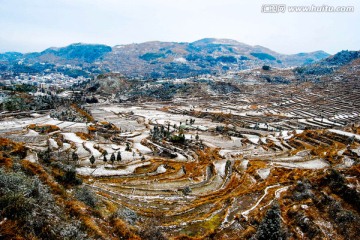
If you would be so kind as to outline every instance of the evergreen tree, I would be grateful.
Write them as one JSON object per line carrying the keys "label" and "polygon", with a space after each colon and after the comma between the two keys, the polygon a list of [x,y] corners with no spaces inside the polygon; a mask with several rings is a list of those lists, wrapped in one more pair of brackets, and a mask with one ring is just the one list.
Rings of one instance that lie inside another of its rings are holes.
{"label": "evergreen tree", "polygon": [[286,239],[286,236],[284,232],[281,227],[281,213],[279,205],[277,202],[274,202],[266,213],[264,218],[260,224],[257,230],[256,237],[256,239],[261,240],[279,240]]}
{"label": "evergreen tree", "polygon": [[90,163],[93,165],[95,162],[95,157],[92,155],[90,158]]}
{"label": "evergreen tree", "polygon": [[75,152],[73,152],[72,155],[72,160],[76,163],[79,159],[78,154]]}
{"label": "evergreen tree", "polygon": [[126,143],[126,147],[125,151],[131,151],[130,143],[128,142]]}
{"label": "evergreen tree", "polygon": [[122,159],[120,150],[117,154],[117,159],[116,159],[119,163]]}
{"label": "evergreen tree", "polygon": [[112,163],[113,165],[115,160],[115,155],[116,154],[112,153],[110,159],[110,160]]}

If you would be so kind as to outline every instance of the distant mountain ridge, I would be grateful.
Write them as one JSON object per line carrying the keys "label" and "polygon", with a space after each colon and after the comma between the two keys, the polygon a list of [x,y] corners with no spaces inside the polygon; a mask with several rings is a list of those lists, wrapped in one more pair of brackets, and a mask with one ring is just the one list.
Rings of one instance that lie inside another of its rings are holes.
{"label": "distant mountain ridge", "polygon": [[0,54],[0,71],[18,71],[13,67],[19,64],[24,64],[31,68],[32,64],[48,64],[49,68],[48,71],[52,71],[51,66],[56,65],[69,65],[73,67],[85,67],[90,74],[93,68],[97,72],[119,72],[127,76],[145,78],[175,78],[192,76],[200,74],[208,74],[221,73],[229,70],[234,71],[258,67],[266,64],[275,67],[287,67],[300,66],[318,61],[329,56],[329,54],[323,51],[319,51],[308,53],[302,53],[289,55],[281,54],[261,46],[252,46],[230,39],[205,38],[194,42],[164,42],[156,41],[133,44],[119,45],[112,47],[100,44],[86,44],[78,43],[59,48],[49,48],[41,52],[29,53],[25,54],[12,52]]}
{"label": "distant mountain ridge", "polygon": [[312,75],[316,76],[319,75],[323,75],[330,74],[342,67],[347,65],[351,65],[351,63],[355,61],[360,59],[360,51],[353,51],[343,50],[329,57],[308,65],[296,68],[295,71],[301,75],[311,76]]}

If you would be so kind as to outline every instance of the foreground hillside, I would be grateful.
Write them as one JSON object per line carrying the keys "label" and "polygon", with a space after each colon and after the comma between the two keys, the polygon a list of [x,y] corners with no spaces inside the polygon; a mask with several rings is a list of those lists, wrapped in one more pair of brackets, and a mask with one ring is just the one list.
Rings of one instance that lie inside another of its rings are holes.
{"label": "foreground hillside", "polygon": [[[334,88],[323,89],[318,83],[304,83],[300,85],[250,85],[243,93],[225,94],[216,93],[213,97],[184,99],[178,98],[174,101],[162,101],[88,104],[81,107],[75,105],[65,106],[50,114],[35,115],[17,119],[3,119],[0,125],[0,192],[0,236],[4,239],[305,239],[356,239],[359,234],[359,162],[360,136],[358,104],[355,100],[358,96],[358,81],[332,82]],[[322,96],[327,96],[330,101],[321,101]]]}

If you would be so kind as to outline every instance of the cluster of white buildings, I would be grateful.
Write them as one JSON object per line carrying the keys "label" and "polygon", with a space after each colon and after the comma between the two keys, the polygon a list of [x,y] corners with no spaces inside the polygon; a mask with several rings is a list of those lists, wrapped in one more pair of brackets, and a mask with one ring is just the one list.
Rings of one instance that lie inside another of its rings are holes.
{"label": "cluster of white buildings", "polygon": [[17,76],[13,79],[0,79],[0,85],[7,86],[9,86],[19,84],[26,84],[36,86],[43,89],[65,89],[70,87],[74,85],[74,84],[78,84],[84,81],[89,80],[81,76],[76,78],[75,78],[67,76],[61,73],[52,73],[44,75],[31,75],[23,73],[19,75],[21,76]]}

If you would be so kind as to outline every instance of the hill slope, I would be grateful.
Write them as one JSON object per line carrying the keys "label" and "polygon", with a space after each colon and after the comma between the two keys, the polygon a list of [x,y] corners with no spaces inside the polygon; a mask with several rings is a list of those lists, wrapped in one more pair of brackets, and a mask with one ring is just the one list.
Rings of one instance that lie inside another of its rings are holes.
{"label": "hill slope", "polygon": [[[164,77],[175,78],[192,76],[200,74],[208,74],[219,73],[230,70],[235,71],[257,67],[267,64],[276,67],[282,67],[299,66],[321,60],[330,55],[322,51],[289,55],[281,54],[261,46],[252,46],[229,39],[222,39],[206,38],[191,43],[181,42],[162,42],[156,41],[137,44],[119,45],[112,47],[96,44],[74,44],[61,48],[50,48],[38,53],[30,53],[26,54],[16,53],[10,53],[0,54],[0,59],[1,71],[9,70],[16,72],[21,70],[14,69],[13,65],[18,63],[31,66],[38,63],[44,63],[56,65],[70,65],[73,67],[84,67],[98,71],[103,71],[120,72],[126,76],[135,77],[155,78]],[[51,72],[53,67],[49,66]]]}

